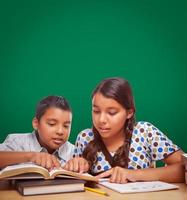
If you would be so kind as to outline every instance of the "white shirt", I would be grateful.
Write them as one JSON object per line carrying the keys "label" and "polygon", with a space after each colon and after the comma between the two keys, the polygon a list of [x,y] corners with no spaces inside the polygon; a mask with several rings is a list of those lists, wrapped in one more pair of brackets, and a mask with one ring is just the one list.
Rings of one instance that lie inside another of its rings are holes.
{"label": "white shirt", "polygon": [[[9,134],[6,138],[4,142],[1,144],[0,145],[0,151],[12,151],[31,152],[47,152],[47,149],[41,146],[38,141],[35,131],[31,132],[33,133],[11,134]],[[54,152],[53,155],[54,155],[60,160],[61,164],[62,165],[66,163],[67,161],[73,157],[74,149],[74,145],[67,141]]]}

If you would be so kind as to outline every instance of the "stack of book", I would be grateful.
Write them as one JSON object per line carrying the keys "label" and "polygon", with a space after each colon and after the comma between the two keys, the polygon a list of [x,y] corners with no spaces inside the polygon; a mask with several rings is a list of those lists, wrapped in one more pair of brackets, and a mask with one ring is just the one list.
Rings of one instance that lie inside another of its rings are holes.
{"label": "stack of book", "polygon": [[0,180],[7,179],[12,179],[16,189],[23,195],[27,195],[48,194],[55,193],[72,192],[83,191],[85,190],[84,185],[87,181],[95,182],[99,181],[96,178],[88,174],[82,174],[74,172],[67,171],[61,168],[59,169],[54,169],[50,172],[46,169],[40,166],[33,164],[29,163],[26,163],[22,164],[13,165],[6,167],[0,171]]}
{"label": "stack of book", "polygon": [[183,160],[185,167],[185,181],[187,185],[187,154],[183,154]]}

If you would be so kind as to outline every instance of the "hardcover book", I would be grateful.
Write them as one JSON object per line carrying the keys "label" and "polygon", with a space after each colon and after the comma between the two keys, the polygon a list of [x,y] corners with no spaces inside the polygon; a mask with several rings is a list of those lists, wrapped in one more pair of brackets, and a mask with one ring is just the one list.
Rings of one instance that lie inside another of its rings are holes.
{"label": "hardcover book", "polygon": [[65,178],[63,177],[70,178],[79,179],[87,181],[92,181],[97,182],[98,180],[93,176],[89,174],[85,173],[82,174],[65,170],[61,168],[56,169],[58,168],[49,171],[45,168],[42,167],[35,164],[29,163],[24,163],[20,164],[13,165],[6,167],[0,171],[0,179],[55,179],[53,178],[58,177]]}
{"label": "hardcover book", "polygon": [[25,196],[26,195],[30,195],[49,194],[56,193],[75,192],[79,192],[84,191],[84,185],[85,181],[81,180],[71,179],[67,179],[63,178],[65,179],[58,179],[46,180],[42,179],[34,180],[15,180],[15,187],[20,194]]}
{"label": "hardcover book", "polygon": [[183,154],[182,156],[184,165],[185,167],[185,181],[187,185],[187,154]]}

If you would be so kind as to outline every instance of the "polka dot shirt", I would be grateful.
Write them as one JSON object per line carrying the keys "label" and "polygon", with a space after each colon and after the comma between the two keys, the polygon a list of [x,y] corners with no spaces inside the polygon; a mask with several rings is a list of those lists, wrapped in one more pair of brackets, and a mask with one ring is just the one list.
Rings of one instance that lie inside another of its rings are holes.
{"label": "polka dot shirt", "polygon": [[[128,168],[131,169],[139,169],[146,168],[150,167],[153,163],[155,161],[161,160],[168,156],[170,154],[180,149],[179,148],[179,147],[172,143],[173,142],[166,137],[161,131],[151,124],[150,123],[141,121],[136,124],[133,130],[130,147],[129,154],[129,159]],[[92,130],[90,129],[86,129],[79,133],[79,134],[76,141],[75,148],[75,156],[81,156],[86,146],[89,142],[93,140],[94,136]],[[97,152],[97,160],[96,164],[92,166],[92,173],[98,173],[110,169],[111,167],[107,160],[105,158],[104,154],[101,152]],[[115,154],[111,154],[112,156]]]}

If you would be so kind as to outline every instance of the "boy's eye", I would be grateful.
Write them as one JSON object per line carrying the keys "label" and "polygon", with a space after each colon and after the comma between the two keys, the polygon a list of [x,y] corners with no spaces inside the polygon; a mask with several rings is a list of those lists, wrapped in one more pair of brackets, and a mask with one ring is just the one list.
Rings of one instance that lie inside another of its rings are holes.
{"label": "boy's eye", "polygon": [[55,123],[48,123],[49,126],[55,126]]}
{"label": "boy's eye", "polygon": [[69,129],[70,125],[64,125],[64,128]]}

